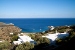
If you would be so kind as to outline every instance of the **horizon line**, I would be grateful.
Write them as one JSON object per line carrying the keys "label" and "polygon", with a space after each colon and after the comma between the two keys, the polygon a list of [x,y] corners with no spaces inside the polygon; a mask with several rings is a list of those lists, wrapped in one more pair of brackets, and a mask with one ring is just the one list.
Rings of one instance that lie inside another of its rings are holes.
{"label": "horizon line", "polygon": [[[26,19],[24,18],[0,18],[1,19]],[[28,18],[31,19],[33,18]],[[35,19],[35,18],[34,17],[34,19]],[[39,19],[40,19],[40,18],[39,17]]]}

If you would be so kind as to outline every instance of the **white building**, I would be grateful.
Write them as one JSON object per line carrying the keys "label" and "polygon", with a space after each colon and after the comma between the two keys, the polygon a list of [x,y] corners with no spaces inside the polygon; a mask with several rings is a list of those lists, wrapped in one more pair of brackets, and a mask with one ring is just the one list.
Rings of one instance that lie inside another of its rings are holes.
{"label": "white building", "polygon": [[4,42],[2,41],[0,41],[0,42]]}
{"label": "white building", "polygon": [[10,35],[13,35],[13,33],[10,33]]}
{"label": "white building", "polygon": [[17,44],[21,44],[27,42],[34,43],[36,42],[32,39],[30,39],[32,38],[26,35],[22,35],[24,36],[19,36],[19,37],[18,41],[14,41],[12,42],[16,45]]}
{"label": "white building", "polygon": [[13,41],[13,44],[17,45],[22,44],[20,41]]}
{"label": "white building", "polygon": [[61,33],[57,33],[57,32],[53,34],[49,34],[45,36],[41,36],[44,37],[45,37],[49,39],[53,42],[54,41],[58,38],[63,38],[69,35],[67,32]]}

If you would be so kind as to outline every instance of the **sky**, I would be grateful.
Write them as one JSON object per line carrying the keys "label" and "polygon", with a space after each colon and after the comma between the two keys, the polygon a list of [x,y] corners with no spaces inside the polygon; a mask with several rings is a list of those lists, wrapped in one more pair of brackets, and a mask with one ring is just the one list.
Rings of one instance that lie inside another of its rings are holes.
{"label": "sky", "polygon": [[0,18],[75,18],[75,0],[0,0]]}

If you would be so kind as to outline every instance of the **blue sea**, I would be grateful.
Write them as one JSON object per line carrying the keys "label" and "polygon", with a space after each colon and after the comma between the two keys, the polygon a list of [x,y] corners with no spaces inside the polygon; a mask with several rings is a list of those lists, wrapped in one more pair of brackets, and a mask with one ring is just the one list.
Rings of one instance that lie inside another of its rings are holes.
{"label": "blue sea", "polygon": [[48,26],[59,26],[70,25],[74,25],[75,23],[75,18],[3,18],[5,19],[1,18],[0,17],[0,22],[8,23],[12,23],[16,26],[17,26],[22,29],[23,32],[40,32],[45,31],[49,29]]}

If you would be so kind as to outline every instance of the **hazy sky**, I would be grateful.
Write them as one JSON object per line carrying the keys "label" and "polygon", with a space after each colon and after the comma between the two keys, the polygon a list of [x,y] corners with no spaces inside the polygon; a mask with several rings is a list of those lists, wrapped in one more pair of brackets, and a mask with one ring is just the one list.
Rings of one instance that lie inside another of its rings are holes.
{"label": "hazy sky", "polygon": [[75,0],[0,0],[0,18],[59,18],[63,17],[64,18],[75,18]]}

